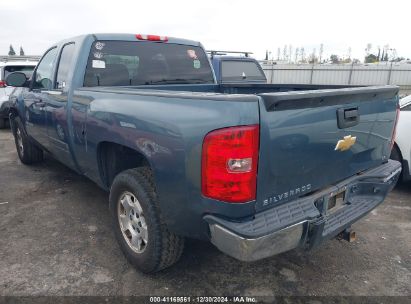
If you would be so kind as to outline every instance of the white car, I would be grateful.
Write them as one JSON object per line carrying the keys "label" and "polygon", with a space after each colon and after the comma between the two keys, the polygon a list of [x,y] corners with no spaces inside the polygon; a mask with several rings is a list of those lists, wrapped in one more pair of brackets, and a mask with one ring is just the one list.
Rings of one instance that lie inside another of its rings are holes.
{"label": "white car", "polygon": [[395,143],[393,149],[391,153],[391,159],[397,160],[401,162],[403,168],[401,176],[402,176],[402,181],[406,181],[411,180],[410,166],[411,162],[411,95],[400,100],[400,107],[401,111],[397,127]]}
{"label": "white car", "polygon": [[0,62],[0,129],[5,127],[6,121],[8,118],[8,107],[9,96],[12,92],[14,88],[6,85],[6,78],[10,73],[15,72],[21,72],[25,73],[28,78],[30,77],[37,63],[36,61],[9,61],[5,62]]}

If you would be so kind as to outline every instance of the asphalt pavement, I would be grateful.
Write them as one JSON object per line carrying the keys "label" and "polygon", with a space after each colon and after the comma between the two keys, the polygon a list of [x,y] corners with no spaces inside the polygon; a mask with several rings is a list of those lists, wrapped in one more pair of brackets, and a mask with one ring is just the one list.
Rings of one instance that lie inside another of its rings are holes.
{"label": "asphalt pavement", "polygon": [[404,184],[394,190],[383,204],[353,226],[358,238],[352,243],[333,239],[314,251],[295,250],[253,263],[239,262],[223,254],[209,243],[188,239],[181,261],[173,267],[154,275],[145,275],[137,271],[126,261],[117,244],[112,230],[108,207],[108,194],[84,177],[78,175],[49,157],[43,163],[33,166],[23,165],[18,159],[10,130],[0,130],[0,296],[21,296],[28,295],[51,296],[69,295],[73,296],[88,295],[110,296],[123,295],[154,295],[158,296],[185,295],[210,295],[289,296],[294,295],[331,296],[411,296],[411,184]]}

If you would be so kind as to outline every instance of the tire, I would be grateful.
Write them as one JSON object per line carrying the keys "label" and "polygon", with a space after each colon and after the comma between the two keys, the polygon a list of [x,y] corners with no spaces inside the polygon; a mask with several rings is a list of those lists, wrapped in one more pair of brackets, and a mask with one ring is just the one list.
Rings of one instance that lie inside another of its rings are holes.
{"label": "tire", "polygon": [[18,155],[22,163],[28,165],[33,164],[39,162],[43,160],[43,150],[38,147],[31,142],[24,129],[21,121],[18,117],[15,120],[15,125],[16,125],[14,134],[15,142],[16,147]]}
{"label": "tire", "polygon": [[0,118],[0,129],[2,129],[6,128],[6,119]]}
{"label": "tire", "polygon": [[109,200],[113,226],[116,237],[121,249],[130,263],[144,273],[154,273],[171,266],[178,261],[183,251],[184,245],[184,238],[176,235],[168,230],[160,211],[159,205],[151,170],[147,167],[141,167],[124,171],[116,176],[111,187]]}
{"label": "tire", "polygon": [[[402,158],[401,153],[397,145],[394,145],[391,152],[390,159],[395,160],[401,163],[402,165]],[[403,179],[403,171],[401,171],[400,175],[397,181],[397,184],[401,183]]]}

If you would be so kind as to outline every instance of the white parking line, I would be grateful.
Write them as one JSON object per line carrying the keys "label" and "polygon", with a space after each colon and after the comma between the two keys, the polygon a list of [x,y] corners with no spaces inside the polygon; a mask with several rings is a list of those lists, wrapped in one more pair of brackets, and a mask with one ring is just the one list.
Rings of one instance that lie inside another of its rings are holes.
{"label": "white parking line", "polygon": [[0,205],[7,204],[9,203],[7,202],[1,202]]}

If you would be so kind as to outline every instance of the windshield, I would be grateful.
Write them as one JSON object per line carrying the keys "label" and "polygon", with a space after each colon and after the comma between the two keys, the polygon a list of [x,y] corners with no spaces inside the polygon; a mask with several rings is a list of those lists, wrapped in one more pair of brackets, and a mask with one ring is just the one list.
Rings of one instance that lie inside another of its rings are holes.
{"label": "windshield", "polygon": [[205,53],[202,48],[193,46],[168,43],[151,42],[115,41],[96,41],[92,45],[88,61],[84,82],[84,86],[117,86],[140,85],[165,84],[185,84],[214,83],[213,73]]}
{"label": "windshield", "polygon": [[252,61],[240,60],[223,60],[221,64],[221,79],[224,83],[224,81],[248,81],[252,80],[257,81],[266,81],[265,75],[258,66],[256,62]]}
{"label": "windshield", "polygon": [[6,66],[4,69],[4,79],[6,79],[9,74],[13,72],[22,72],[29,78],[31,77],[35,66],[30,65],[24,66],[19,65],[17,66]]}

